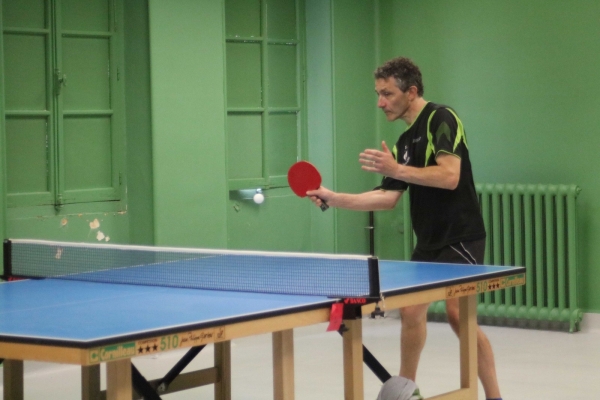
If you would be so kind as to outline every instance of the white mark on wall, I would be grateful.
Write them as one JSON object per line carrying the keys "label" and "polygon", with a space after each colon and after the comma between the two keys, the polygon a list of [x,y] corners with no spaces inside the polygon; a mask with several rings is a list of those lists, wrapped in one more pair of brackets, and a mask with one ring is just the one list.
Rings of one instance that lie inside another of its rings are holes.
{"label": "white mark on wall", "polygon": [[61,227],[65,227],[68,223],[68,219],[66,218],[62,218],[61,223]]}
{"label": "white mark on wall", "polygon": [[[110,240],[110,237],[105,235],[103,232],[98,230],[96,234],[96,239],[99,241],[103,241],[103,240],[107,242]],[[89,223],[90,228],[91,230],[95,230],[100,228],[100,223],[98,219],[95,219]]]}
{"label": "white mark on wall", "polygon": [[98,229],[100,226],[100,221],[99,223],[98,219],[94,219],[89,225],[92,230]]}

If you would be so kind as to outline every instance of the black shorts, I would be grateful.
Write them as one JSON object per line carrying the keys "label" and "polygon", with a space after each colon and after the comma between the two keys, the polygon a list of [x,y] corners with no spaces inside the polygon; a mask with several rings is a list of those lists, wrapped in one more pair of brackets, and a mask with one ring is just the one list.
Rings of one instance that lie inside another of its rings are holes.
{"label": "black shorts", "polygon": [[420,262],[435,262],[444,263],[467,264],[483,264],[485,251],[486,240],[484,239],[467,242],[461,242],[447,246],[437,250],[423,250],[415,249],[411,257],[411,261]]}

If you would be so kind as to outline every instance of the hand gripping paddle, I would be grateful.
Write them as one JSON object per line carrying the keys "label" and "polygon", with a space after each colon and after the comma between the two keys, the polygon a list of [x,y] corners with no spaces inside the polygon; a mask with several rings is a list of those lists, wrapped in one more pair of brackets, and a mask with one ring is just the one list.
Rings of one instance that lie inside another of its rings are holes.
{"label": "hand gripping paddle", "polygon": [[[305,161],[299,161],[291,166],[288,172],[288,182],[293,192],[300,197],[306,197],[306,192],[309,190],[317,190],[321,185],[322,179],[320,174],[316,167],[310,163]],[[321,198],[322,203],[320,207],[322,211],[326,211],[330,207]]]}

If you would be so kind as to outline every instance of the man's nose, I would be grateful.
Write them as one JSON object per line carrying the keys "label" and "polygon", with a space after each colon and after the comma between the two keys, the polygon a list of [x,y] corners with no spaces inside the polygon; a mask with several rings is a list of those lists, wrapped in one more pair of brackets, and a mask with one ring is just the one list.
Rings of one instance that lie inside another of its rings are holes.
{"label": "man's nose", "polygon": [[377,107],[382,108],[386,107],[385,106],[385,102],[382,96],[379,96],[378,98]]}

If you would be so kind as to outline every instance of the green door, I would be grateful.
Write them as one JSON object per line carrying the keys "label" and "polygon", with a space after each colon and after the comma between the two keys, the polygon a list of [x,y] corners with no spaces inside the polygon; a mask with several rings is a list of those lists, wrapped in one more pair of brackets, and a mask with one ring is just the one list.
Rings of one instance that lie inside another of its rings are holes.
{"label": "green door", "polygon": [[[297,251],[310,250],[310,217],[311,203],[306,199],[298,199],[287,186],[287,171],[294,162],[307,157],[306,134],[304,22],[304,0],[225,0],[226,30],[226,51],[228,167],[228,185],[230,192],[230,206],[228,210],[228,247],[233,248]],[[259,205],[251,201],[257,188],[262,189],[266,197],[265,202]]]}
{"label": "green door", "polygon": [[228,170],[230,190],[245,189],[253,187],[271,188],[287,187],[287,169],[307,152],[301,145],[305,123],[304,88],[304,22],[302,16],[303,1],[298,0],[226,0],[226,42],[228,129]]}
{"label": "green door", "polygon": [[124,149],[123,96],[123,84],[121,80],[121,29],[118,28],[115,0],[10,0],[2,3],[3,20],[6,140],[8,207],[53,205],[59,210],[63,204],[120,200],[122,195],[121,186]]}

